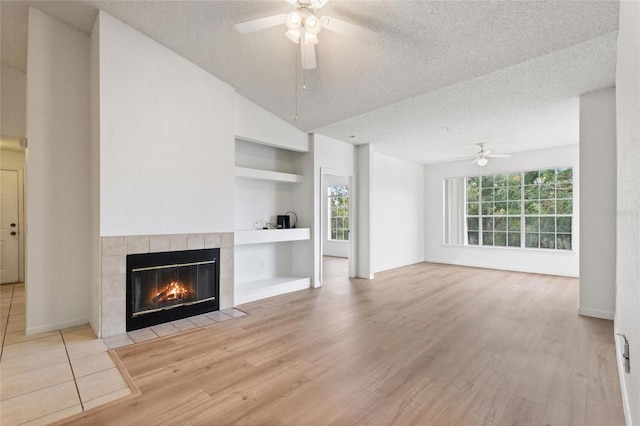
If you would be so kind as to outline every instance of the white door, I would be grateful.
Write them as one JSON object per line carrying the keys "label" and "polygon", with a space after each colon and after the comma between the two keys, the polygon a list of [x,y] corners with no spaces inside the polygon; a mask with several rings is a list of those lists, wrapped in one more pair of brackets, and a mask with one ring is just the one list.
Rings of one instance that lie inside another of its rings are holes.
{"label": "white door", "polygon": [[18,172],[14,170],[1,170],[0,183],[0,205],[1,209],[0,224],[0,284],[18,282],[19,278],[19,259],[18,214]]}

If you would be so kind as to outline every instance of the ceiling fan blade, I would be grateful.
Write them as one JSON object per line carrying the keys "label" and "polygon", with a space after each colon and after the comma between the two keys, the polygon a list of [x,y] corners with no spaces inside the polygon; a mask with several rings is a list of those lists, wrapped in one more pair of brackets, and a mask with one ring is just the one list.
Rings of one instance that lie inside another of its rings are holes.
{"label": "ceiling fan blade", "polygon": [[304,30],[301,35],[301,39],[300,43],[301,53],[302,69],[306,70],[315,69],[317,66],[316,62],[315,45],[311,44],[307,45],[307,44],[303,42],[304,38]]}
{"label": "ceiling fan blade", "polygon": [[319,9],[321,8],[328,3],[329,0],[310,0],[310,2],[311,6],[315,9]]}
{"label": "ceiling fan blade", "polygon": [[322,16],[321,18],[322,27],[335,32],[366,42],[373,42],[378,38],[378,34],[375,32],[356,25],[339,19],[327,16]]}
{"label": "ceiling fan blade", "polygon": [[240,23],[234,25],[235,29],[241,33],[245,34],[257,31],[276,26],[281,24],[285,24],[287,14],[280,14],[282,15],[277,15],[261,18]]}
{"label": "ceiling fan blade", "polygon": [[496,158],[508,158],[512,156],[511,154],[491,154],[486,156]]}

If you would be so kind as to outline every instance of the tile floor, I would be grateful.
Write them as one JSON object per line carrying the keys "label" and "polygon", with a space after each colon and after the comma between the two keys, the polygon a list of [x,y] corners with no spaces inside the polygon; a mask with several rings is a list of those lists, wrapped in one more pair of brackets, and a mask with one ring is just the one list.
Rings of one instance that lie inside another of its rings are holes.
{"label": "tile floor", "polygon": [[5,426],[26,424],[30,425],[47,424],[132,394],[125,380],[116,366],[108,350],[165,336],[245,315],[245,313],[235,309],[230,309],[197,316],[98,340],[89,325],[80,326],[25,337],[25,321],[24,284],[0,285],[0,312],[2,345],[0,351],[0,424]]}

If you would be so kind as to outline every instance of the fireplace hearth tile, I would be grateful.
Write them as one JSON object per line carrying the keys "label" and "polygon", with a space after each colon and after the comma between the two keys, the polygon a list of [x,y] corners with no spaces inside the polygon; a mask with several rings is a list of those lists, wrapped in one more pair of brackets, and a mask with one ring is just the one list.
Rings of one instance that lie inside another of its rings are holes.
{"label": "fireplace hearth tile", "polygon": [[223,313],[219,311],[209,313],[205,315],[208,315],[206,316],[217,322],[221,322],[232,319],[232,317]]}
{"label": "fireplace hearth tile", "polygon": [[114,349],[130,345],[135,343],[129,336],[126,332],[122,334],[120,334],[104,338],[103,341],[109,349]]}
{"label": "fireplace hearth tile", "polygon": [[149,253],[150,245],[150,238],[147,234],[142,236],[127,236],[126,238],[127,254],[132,254]]}
{"label": "fireplace hearth tile", "polygon": [[203,249],[205,248],[204,241],[204,234],[200,233],[196,234],[188,234],[187,237],[187,248],[190,250],[196,250]]}
{"label": "fireplace hearth tile", "polygon": [[189,320],[193,322],[195,324],[200,327],[206,326],[212,324],[214,324],[216,321],[207,316],[209,314],[200,314],[202,315],[192,316],[194,317],[189,317]]}
{"label": "fireplace hearth tile", "polygon": [[102,256],[119,255],[126,255],[126,248],[125,237],[119,236],[114,237],[102,237],[101,242]]}
{"label": "fireplace hearth tile", "polygon": [[231,317],[236,318],[241,317],[246,315],[246,313],[239,310],[232,308],[228,308],[230,309],[225,309],[221,310],[221,312]]}
{"label": "fireplace hearth tile", "polygon": [[176,320],[171,322],[172,325],[177,328],[181,331],[185,331],[193,329],[198,327],[197,325],[192,322],[188,319],[184,319]]}
{"label": "fireplace hearth tile", "polygon": [[170,323],[165,323],[163,324],[156,325],[150,327],[151,330],[159,336],[157,337],[162,337],[178,333],[180,330],[176,327]]}
{"label": "fireplace hearth tile", "polygon": [[154,252],[161,252],[170,251],[171,247],[170,235],[151,235],[149,242],[149,252],[153,253]]}
{"label": "fireplace hearth tile", "polygon": [[185,234],[176,234],[174,235],[170,235],[170,251],[178,251],[187,250],[187,235]]}
{"label": "fireplace hearth tile", "polygon": [[221,237],[220,233],[208,233],[204,234],[204,240],[205,248],[217,248],[221,246]]}
{"label": "fireplace hearth tile", "polygon": [[150,328],[144,328],[142,329],[135,330],[128,332],[129,337],[136,343],[144,342],[145,341],[154,339],[159,336],[153,332]]}

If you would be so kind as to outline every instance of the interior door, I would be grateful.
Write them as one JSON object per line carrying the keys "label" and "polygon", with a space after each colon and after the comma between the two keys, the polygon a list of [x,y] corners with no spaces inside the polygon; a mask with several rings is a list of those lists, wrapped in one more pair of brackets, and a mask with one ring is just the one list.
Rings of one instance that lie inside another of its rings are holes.
{"label": "interior door", "polygon": [[18,172],[14,170],[1,170],[0,181],[0,254],[0,284],[18,282],[19,278],[19,257],[18,216],[19,211],[18,206]]}

